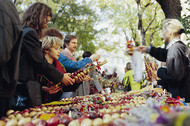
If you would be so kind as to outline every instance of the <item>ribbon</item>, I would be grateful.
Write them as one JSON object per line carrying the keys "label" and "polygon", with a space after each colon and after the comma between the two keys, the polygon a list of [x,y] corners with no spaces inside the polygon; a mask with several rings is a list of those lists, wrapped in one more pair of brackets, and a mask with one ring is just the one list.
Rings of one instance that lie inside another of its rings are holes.
{"label": "ribbon", "polygon": [[96,59],[97,64],[96,68],[97,66],[98,70],[102,70],[101,69],[99,65],[101,62]]}

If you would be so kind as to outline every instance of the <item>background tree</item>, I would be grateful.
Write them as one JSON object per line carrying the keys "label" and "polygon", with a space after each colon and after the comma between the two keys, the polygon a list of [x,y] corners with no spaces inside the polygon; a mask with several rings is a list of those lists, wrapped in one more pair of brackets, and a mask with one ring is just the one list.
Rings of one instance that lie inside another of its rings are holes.
{"label": "background tree", "polygon": [[[183,3],[187,6],[184,8],[182,8],[186,11],[185,12],[182,16],[182,19],[181,20],[185,28],[185,30],[186,34],[190,35],[190,7],[189,9],[190,5],[190,1],[188,0],[187,0]],[[190,39],[190,36],[188,36],[188,39]]]}
{"label": "background tree", "polygon": [[[95,29],[94,28],[95,23],[98,21],[98,18],[95,12],[95,11],[90,8],[89,8],[91,3],[89,3],[83,2],[82,4],[77,2],[76,0],[72,0],[68,1],[66,0],[62,0],[61,3],[62,3],[60,8],[57,10],[57,14],[55,16],[52,20],[53,25],[63,31],[67,34],[76,34],[79,39],[78,46],[78,50],[82,50],[86,51],[88,50],[92,52],[93,54],[96,50],[95,46],[93,42],[94,40],[95,42],[95,37],[94,37],[99,31]],[[60,0],[59,2],[56,3],[60,3]]]}
{"label": "background tree", "polygon": [[102,10],[103,13],[106,13],[106,15],[109,15],[110,25],[114,27],[113,33],[114,35],[122,33],[125,37],[126,42],[127,41],[133,39],[136,44],[137,45],[141,44],[146,45],[151,45],[149,44],[156,46],[162,45],[163,43],[160,36],[161,30],[161,22],[162,22],[164,18],[163,11],[162,11],[160,6],[159,5],[156,1],[148,0],[142,0],[144,1],[136,0],[130,1],[126,0],[122,1],[114,0],[106,0],[106,2],[102,0],[99,0],[99,5]]}
{"label": "background tree", "polygon": [[165,18],[175,18],[180,19],[181,17],[181,13],[182,9],[180,0],[156,0],[161,6],[163,11],[165,15]]}
{"label": "background tree", "polygon": [[96,49],[97,49],[94,44],[96,41],[95,35],[103,30],[99,29],[101,30],[96,30],[94,27],[98,21],[98,17],[94,10],[90,8],[93,3],[91,2],[87,2],[83,1],[81,2],[77,0],[47,0],[30,0],[32,1],[24,0],[17,0],[16,3],[15,3],[20,13],[20,17],[22,14],[27,7],[32,4],[36,2],[42,2],[46,4],[52,8],[54,14],[51,21],[49,25],[51,27],[55,27],[62,31],[64,35],[69,34],[74,34],[79,38],[78,41],[79,41],[78,46],[79,46],[77,50],[90,51],[95,54]]}
{"label": "background tree", "polygon": [[[142,43],[144,45],[150,45],[159,46],[163,44],[160,34],[161,34],[161,24],[164,18],[164,12],[166,17],[172,17],[175,15],[175,17],[179,17],[180,13],[179,9],[172,9],[175,8],[180,8],[181,4],[178,4],[179,0],[122,0],[90,0],[92,1],[84,0],[47,0],[15,0],[15,3],[19,11],[21,16],[25,9],[30,5],[35,2],[43,2],[52,8],[54,15],[49,26],[55,27],[61,30],[65,34],[76,34],[79,38],[79,46],[78,50],[89,50],[94,53],[98,49],[96,48],[101,48],[105,50],[110,51],[114,50],[116,51],[121,50],[124,46],[125,42],[132,39],[138,45]],[[189,15],[185,14],[187,15],[183,15],[181,20],[186,28],[187,32],[189,32]],[[161,5],[159,7],[158,3]],[[187,4],[189,1],[187,0]],[[174,15],[170,16],[169,15]]]}

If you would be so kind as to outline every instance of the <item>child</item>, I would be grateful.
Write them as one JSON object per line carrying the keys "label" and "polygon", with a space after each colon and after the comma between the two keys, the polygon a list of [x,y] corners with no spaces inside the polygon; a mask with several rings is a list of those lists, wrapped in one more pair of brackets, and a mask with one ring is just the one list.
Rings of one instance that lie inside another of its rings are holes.
{"label": "child", "polygon": [[[60,71],[63,73],[67,73],[66,72],[63,65],[57,60],[59,58],[60,52],[60,48],[62,45],[62,41],[57,37],[55,37],[47,36],[43,38],[42,43],[42,50],[45,55],[45,57],[48,63],[55,67]],[[41,75],[40,80],[40,81],[42,85],[42,102],[44,103],[51,102],[57,100],[59,100],[59,98],[62,94],[62,91],[57,88],[51,88],[49,87],[54,86],[53,82],[49,81],[45,76]]]}
{"label": "child", "polygon": [[[58,60],[60,53],[60,49],[62,45],[62,40],[57,37],[49,36],[45,36],[42,41],[42,51],[44,54],[46,58],[47,62],[55,67],[60,71],[63,73],[66,73],[66,71],[64,67]],[[42,99],[43,103],[51,102],[54,101],[59,100],[59,99],[62,94],[61,87],[57,86],[55,86],[55,84],[47,79],[47,78],[42,75],[40,81],[42,85]],[[67,91],[72,90],[76,88],[78,88],[79,84],[76,84],[72,86],[65,86],[64,88],[64,92],[65,90]],[[81,77],[80,76],[79,81],[81,81],[84,79]]]}

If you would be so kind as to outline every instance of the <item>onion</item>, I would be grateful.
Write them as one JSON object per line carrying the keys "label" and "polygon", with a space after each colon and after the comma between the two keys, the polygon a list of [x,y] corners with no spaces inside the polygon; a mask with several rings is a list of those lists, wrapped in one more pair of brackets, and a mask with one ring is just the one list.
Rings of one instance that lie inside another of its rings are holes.
{"label": "onion", "polygon": [[110,118],[104,118],[103,121],[104,124],[108,124],[112,122],[112,119]]}
{"label": "onion", "polygon": [[63,124],[68,125],[72,120],[73,119],[67,116],[64,116],[66,117],[62,117],[64,118],[60,120],[60,123]]}
{"label": "onion", "polygon": [[6,114],[7,116],[15,112],[13,111],[15,110],[8,110]]}
{"label": "onion", "polygon": [[48,126],[57,126],[59,123],[59,118],[55,116],[55,117],[50,118],[48,121]]}
{"label": "onion", "polygon": [[56,125],[59,126],[65,126],[67,125],[61,124]]}
{"label": "onion", "polygon": [[6,125],[7,126],[17,126],[18,122],[17,123],[17,119],[12,119],[8,121]]}
{"label": "onion", "polygon": [[24,124],[28,123],[26,122],[31,122],[31,118],[27,117],[28,118],[23,118],[19,120],[18,125],[19,126],[24,126]]}
{"label": "onion", "polygon": [[126,116],[129,114],[125,113],[121,113],[120,117],[121,115],[121,118],[127,117]]}
{"label": "onion", "polygon": [[106,109],[105,113],[106,112],[107,113],[111,113],[113,111],[110,109]]}
{"label": "onion", "polygon": [[114,113],[112,116],[113,119],[116,119],[120,117],[121,116],[117,113]]}
{"label": "onion", "polygon": [[68,126],[80,126],[80,124],[78,120],[74,120],[70,122]]}
{"label": "onion", "polygon": [[103,120],[101,118],[97,118],[93,120],[93,126],[99,126],[103,124]]}
{"label": "onion", "polygon": [[52,107],[48,107],[48,110],[52,110],[53,108]]}
{"label": "onion", "polygon": [[33,111],[31,112],[30,112],[29,116],[30,114],[30,118],[31,117],[35,116],[37,112]]}
{"label": "onion", "polygon": [[11,114],[7,117],[10,118],[14,118],[16,117],[12,114]]}
{"label": "onion", "polygon": [[86,118],[82,120],[81,125],[82,126],[92,126],[92,120],[88,119],[90,118]]}
{"label": "onion", "polygon": [[31,122],[26,122],[28,123],[24,124],[24,126],[36,126]]}
{"label": "onion", "polygon": [[24,112],[22,115],[25,117],[29,117],[29,113],[28,112]]}
{"label": "onion", "polygon": [[102,117],[105,118],[111,118],[110,114],[106,114]]}
{"label": "onion", "polygon": [[40,120],[39,118],[32,120],[32,124],[33,122],[36,126]]}
{"label": "onion", "polygon": [[45,111],[47,110],[47,107],[42,107],[42,110]]}
{"label": "onion", "polygon": [[18,119],[22,118],[22,116],[19,112],[16,116],[17,120]]}
{"label": "onion", "polygon": [[47,126],[47,122],[44,120],[40,120],[37,124],[37,126]]}
{"label": "onion", "polygon": [[0,126],[5,126],[5,122],[1,120],[0,121]]}

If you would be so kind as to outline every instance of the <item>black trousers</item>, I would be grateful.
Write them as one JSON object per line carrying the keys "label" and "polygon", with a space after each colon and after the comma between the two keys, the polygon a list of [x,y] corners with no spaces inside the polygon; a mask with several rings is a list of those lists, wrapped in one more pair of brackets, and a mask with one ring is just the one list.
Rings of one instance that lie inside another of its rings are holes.
{"label": "black trousers", "polygon": [[11,98],[1,98],[0,96],[0,118],[4,116],[6,116],[6,112],[10,109],[11,109],[13,103],[13,99]]}

